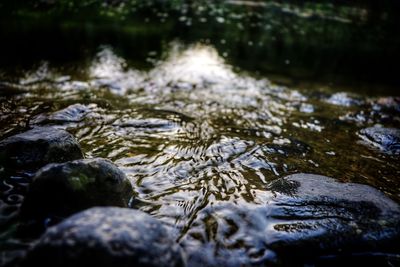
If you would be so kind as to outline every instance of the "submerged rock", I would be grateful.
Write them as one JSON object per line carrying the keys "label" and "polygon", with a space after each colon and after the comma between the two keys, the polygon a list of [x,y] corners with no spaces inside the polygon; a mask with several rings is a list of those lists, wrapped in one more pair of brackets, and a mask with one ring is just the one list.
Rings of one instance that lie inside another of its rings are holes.
{"label": "submerged rock", "polygon": [[385,152],[393,154],[400,154],[400,129],[391,128],[375,127],[371,127],[369,128],[365,128],[360,131],[360,136],[363,140]]}
{"label": "submerged rock", "polygon": [[167,229],[159,221],[143,212],[135,210],[119,208],[102,208],[96,207],[77,214],[57,225],[48,229],[41,239],[36,243],[23,262],[22,266],[38,266],[81,267],[85,266],[110,267],[116,266],[121,267],[135,266],[156,267],[166,267],[183,266],[182,254],[179,247],[171,237]]}
{"label": "submerged rock", "polygon": [[0,142],[0,167],[7,168],[23,168],[21,169],[38,168],[50,163],[57,163],[84,158],[80,146],[77,141],[71,134],[64,130],[51,127],[39,127],[7,138]]}
{"label": "submerged rock", "polygon": [[[400,254],[400,206],[371,186],[349,183],[340,183],[329,177],[307,174],[295,174],[272,182],[269,186],[270,191],[258,198],[263,204],[242,203],[238,205],[222,202],[207,207],[198,214],[182,243],[187,249],[190,266],[265,266],[266,264],[299,265],[320,263],[329,264],[333,262],[342,264],[349,260],[357,259],[358,263],[368,262],[372,259],[376,261],[377,257],[397,259]],[[339,261],[343,258],[344,262]]]}
{"label": "submerged rock", "polygon": [[32,218],[40,219],[56,217],[66,217],[76,212],[95,206],[112,206],[127,207],[130,200],[133,195],[132,187],[128,179],[123,172],[110,161],[98,158],[96,159],[90,159],[78,160],[60,164],[49,164],[38,171],[31,184],[29,190],[21,208],[21,214],[23,218],[31,219]]}

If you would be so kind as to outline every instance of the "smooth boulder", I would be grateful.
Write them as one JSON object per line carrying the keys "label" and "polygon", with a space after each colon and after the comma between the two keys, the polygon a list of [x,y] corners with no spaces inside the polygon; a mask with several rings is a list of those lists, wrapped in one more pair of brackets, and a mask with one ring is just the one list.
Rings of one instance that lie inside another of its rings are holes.
{"label": "smooth boulder", "polygon": [[51,127],[38,127],[22,133],[6,138],[0,142],[0,167],[7,169],[8,168],[30,169],[35,168],[39,168],[49,163],[59,163],[83,158],[81,148],[78,142],[71,134],[64,130]]}
{"label": "smooth boulder", "polygon": [[391,154],[400,154],[400,129],[393,128],[376,127],[371,127],[360,130],[360,135],[363,140],[372,145],[378,148],[382,151]]}
{"label": "smooth boulder", "polygon": [[331,178],[325,176],[308,174],[296,174],[275,181],[270,184],[269,189],[276,194],[273,199],[270,216],[280,222],[273,223],[273,229],[270,233],[276,240],[269,243],[270,247],[278,251],[291,250],[295,249],[299,252],[303,250],[304,255],[309,252],[314,253],[311,249],[333,253],[346,250],[350,251],[379,250],[399,239],[400,235],[400,206],[376,189],[366,185],[351,183],[341,183]]}
{"label": "smooth boulder", "polygon": [[21,214],[23,218],[30,219],[38,219],[63,217],[64,218],[76,212],[95,206],[112,206],[127,207],[133,195],[133,190],[129,180],[121,170],[109,160],[97,158],[79,160],[58,164],[50,164],[39,170],[33,179],[21,208]]}
{"label": "smooth boulder", "polygon": [[187,247],[190,266],[261,266],[269,265],[302,266],[306,264],[315,265],[341,265],[351,262],[380,264],[392,259],[395,263],[400,255],[400,206],[377,190],[367,185],[348,183],[341,183],[329,177],[309,174],[295,174],[270,183],[267,191],[258,195],[259,204],[219,202],[207,207],[198,213],[190,229],[182,240],[183,246]]}
{"label": "smooth boulder", "polygon": [[183,266],[182,254],[178,245],[172,238],[167,228],[160,222],[146,213],[136,210],[120,208],[102,208],[96,207],[74,215],[56,226],[49,228],[41,238],[28,253],[21,266],[32,266],[85,267],[89,266],[106,267],[129,267],[133,266],[140,267],[174,267]]}

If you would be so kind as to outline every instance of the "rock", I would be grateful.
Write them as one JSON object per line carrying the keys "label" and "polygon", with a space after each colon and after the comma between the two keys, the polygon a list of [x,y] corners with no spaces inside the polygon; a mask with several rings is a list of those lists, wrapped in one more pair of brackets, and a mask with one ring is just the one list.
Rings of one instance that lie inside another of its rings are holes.
{"label": "rock", "polygon": [[327,102],[334,105],[343,106],[347,106],[347,107],[356,105],[360,105],[362,103],[361,101],[350,97],[347,93],[341,92],[340,93],[336,93],[330,96],[326,101]]}
{"label": "rock", "polygon": [[301,103],[300,108],[299,106],[299,111],[305,113],[313,113],[315,110],[314,106],[311,104],[305,103]]}
{"label": "rock", "polygon": [[23,262],[21,266],[38,266],[81,267],[86,266],[109,267],[141,266],[146,267],[164,267],[183,266],[182,254],[179,247],[171,237],[167,228],[154,218],[141,211],[121,208],[101,208],[97,207],[76,214],[57,225],[48,229],[38,242],[34,245]]}
{"label": "rock", "polygon": [[38,127],[22,133],[12,136],[0,141],[0,168],[20,168],[25,169],[38,168],[50,163],[55,163],[64,162],[72,160],[81,159],[83,156],[79,143],[71,134],[64,130],[50,127]]}
{"label": "rock", "polygon": [[56,112],[50,116],[49,120],[59,121],[78,122],[84,119],[87,114],[91,112],[91,109],[95,107],[95,105],[91,105],[73,104],[61,110]]}
{"label": "rock", "polygon": [[390,258],[396,260],[400,255],[400,206],[371,186],[349,183],[340,183],[329,177],[309,174],[295,174],[272,182],[268,187],[272,191],[259,192],[256,200],[259,204],[218,202],[208,206],[196,215],[190,229],[182,240],[182,245],[186,248],[189,266],[267,266],[275,264],[287,266],[302,266],[306,264],[313,266],[318,263],[324,266],[334,262],[332,266],[344,265],[348,262],[369,263]]}
{"label": "rock", "polygon": [[379,106],[383,108],[389,109],[393,109],[395,111],[399,112],[400,110],[400,97],[381,97],[376,101]]}
{"label": "rock", "polygon": [[53,113],[47,116],[43,114],[39,115],[33,119],[31,123],[37,124],[50,123],[56,123],[75,122],[79,122],[86,118],[86,117],[92,110],[95,106],[96,105],[88,105],[88,106],[80,104],[73,104],[63,109]]}
{"label": "rock", "polygon": [[309,174],[297,174],[273,181],[268,188],[274,193],[273,202],[269,216],[280,221],[272,224],[274,229],[269,237],[275,240],[269,242],[270,247],[276,251],[292,249],[301,249],[298,245],[305,245],[304,249],[307,250],[313,247],[318,250],[334,251],[347,249],[351,251],[368,248],[374,250],[383,248],[383,244],[389,244],[400,237],[400,206],[373,187],[365,185],[350,183],[340,183],[329,177]]}
{"label": "rock", "polygon": [[369,144],[373,145],[373,146],[377,147],[384,152],[392,154],[400,154],[400,129],[378,127],[373,127],[367,128],[360,130],[360,137]]}
{"label": "rock", "polygon": [[21,214],[24,219],[34,219],[55,218],[60,217],[64,218],[76,212],[95,206],[112,206],[127,207],[129,202],[133,195],[132,187],[128,179],[123,172],[110,161],[98,158],[96,159],[87,159],[79,160],[58,164],[49,164],[38,171],[30,186],[21,208]]}

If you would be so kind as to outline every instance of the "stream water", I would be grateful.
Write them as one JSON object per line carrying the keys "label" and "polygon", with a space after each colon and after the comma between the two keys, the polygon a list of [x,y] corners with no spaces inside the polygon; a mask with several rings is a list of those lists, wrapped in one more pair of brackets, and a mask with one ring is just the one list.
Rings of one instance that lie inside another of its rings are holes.
{"label": "stream water", "polygon": [[[181,15],[170,19],[168,13],[156,11],[141,23],[135,22],[103,26],[93,24],[65,23],[60,26],[21,26],[16,22],[8,28],[3,26],[2,32],[8,34],[8,41],[1,45],[2,62],[0,72],[2,90],[0,100],[0,137],[4,138],[36,125],[55,125],[68,130],[78,139],[87,158],[102,157],[112,160],[128,175],[136,194],[135,207],[153,215],[176,229],[177,239],[185,238],[200,211],[216,203],[260,203],[269,183],[277,178],[300,172],[319,174],[333,177],[341,181],[367,184],[379,189],[396,201],[400,201],[400,168],[398,155],[386,154],[362,140],[359,130],[378,124],[387,127],[398,127],[400,122],[397,81],[391,74],[391,65],[383,65],[387,57],[380,44],[393,52],[398,42],[385,37],[386,32],[360,26],[347,17],[320,16],[288,10],[278,6],[266,12],[264,6],[251,6],[251,17],[248,5],[241,4],[241,12],[236,11],[240,2],[232,1],[229,13],[207,8],[204,15]],[[17,175],[1,181],[1,201],[16,208],[22,202],[27,179]],[[265,16],[257,17],[257,11],[280,15],[266,22]],[[373,35],[374,30],[382,34],[365,45],[361,43]],[[211,232],[215,224],[204,221],[204,228]],[[233,221],[239,230],[246,223]],[[209,236],[202,241],[212,241],[213,235]],[[337,32],[334,36],[325,33]]]}

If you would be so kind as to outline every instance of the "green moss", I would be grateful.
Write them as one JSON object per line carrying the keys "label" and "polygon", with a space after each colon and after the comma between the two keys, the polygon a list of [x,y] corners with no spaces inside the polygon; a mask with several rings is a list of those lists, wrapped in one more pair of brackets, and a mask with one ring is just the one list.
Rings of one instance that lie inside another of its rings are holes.
{"label": "green moss", "polygon": [[69,179],[70,184],[74,191],[84,191],[87,187],[88,185],[93,183],[95,182],[95,178],[91,176],[88,176],[82,173],[75,175],[71,175],[71,177]]}

